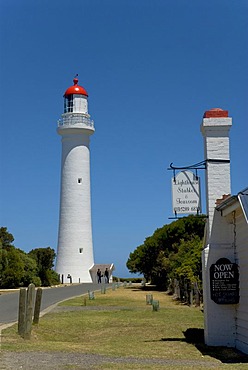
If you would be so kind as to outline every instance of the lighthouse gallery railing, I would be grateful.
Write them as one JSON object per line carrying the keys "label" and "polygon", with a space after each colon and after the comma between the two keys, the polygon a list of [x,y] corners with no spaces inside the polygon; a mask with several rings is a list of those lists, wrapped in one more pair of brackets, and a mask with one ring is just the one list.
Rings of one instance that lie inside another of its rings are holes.
{"label": "lighthouse gallery railing", "polygon": [[66,116],[58,120],[58,127],[64,126],[68,126],[79,125],[86,126],[94,128],[94,121],[87,117],[81,115],[73,114],[72,115]]}

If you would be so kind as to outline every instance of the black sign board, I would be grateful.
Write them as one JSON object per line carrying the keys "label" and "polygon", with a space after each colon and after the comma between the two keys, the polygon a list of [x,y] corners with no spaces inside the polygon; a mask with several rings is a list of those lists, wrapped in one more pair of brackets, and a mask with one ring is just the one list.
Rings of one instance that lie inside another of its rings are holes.
{"label": "black sign board", "polygon": [[210,284],[211,298],[215,303],[220,304],[237,304],[239,301],[239,275],[238,264],[232,263],[229,259],[225,258],[220,258],[216,263],[211,265],[210,270]]}

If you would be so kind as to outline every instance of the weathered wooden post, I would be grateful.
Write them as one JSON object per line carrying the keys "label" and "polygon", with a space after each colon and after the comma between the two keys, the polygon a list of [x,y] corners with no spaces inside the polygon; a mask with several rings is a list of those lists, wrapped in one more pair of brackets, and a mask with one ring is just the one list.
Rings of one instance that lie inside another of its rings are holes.
{"label": "weathered wooden post", "polygon": [[152,304],[153,310],[154,311],[158,311],[159,309],[159,301],[157,300],[153,300]]}
{"label": "weathered wooden post", "polygon": [[41,305],[42,295],[42,288],[38,288],[36,293],[36,297],[35,304],[34,313],[33,324],[38,324],[39,322],[39,318]]}
{"label": "weathered wooden post", "polygon": [[27,292],[26,309],[25,324],[24,339],[30,339],[31,335],[32,325],[32,321],[33,311],[35,292],[35,285],[31,283],[32,284],[29,284]]}
{"label": "weathered wooden post", "polygon": [[20,289],[19,298],[19,303],[18,322],[18,334],[22,336],[23,338],[25,330],[25,325],[26,307],[26,302],[27,292],[26,288],[22,288]]}
{"label": "weathered wooden post", "polygon": [[89,301],[90,300],[94,300],[95,299],[94,292],[95,291],[90,291],[88,290]]}
{"label": "weathered wooden post", "polygon": [[153,301],[153,295],[151,294],[147,294],[146,297],[146,303],[147,305],[151,305]]}

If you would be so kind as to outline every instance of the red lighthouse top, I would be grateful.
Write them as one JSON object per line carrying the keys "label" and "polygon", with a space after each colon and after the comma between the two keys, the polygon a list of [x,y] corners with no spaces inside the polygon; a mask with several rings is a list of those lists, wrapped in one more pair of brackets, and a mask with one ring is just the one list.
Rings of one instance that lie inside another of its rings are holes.
{"label": "red lighthouse top", "polygon": [[88,97],[88,93],[87,92],[83,87],[78,85],[78,80],[77,75],[73,80],[74,84],[75,85],[71,86],[65,91],[64,96],[65,97],[69,95],[76,94],[84,95]]}

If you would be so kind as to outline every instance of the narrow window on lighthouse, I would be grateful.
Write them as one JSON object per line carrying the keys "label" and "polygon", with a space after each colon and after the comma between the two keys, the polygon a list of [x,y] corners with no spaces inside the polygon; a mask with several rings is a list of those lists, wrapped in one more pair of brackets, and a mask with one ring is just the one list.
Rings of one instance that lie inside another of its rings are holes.
{"label": "narrow window on lighthouse", "polygon": [[83,248],[79,248],[79,253],[83,253]]}
{"label": "narrow window on lighthouse", "polygon": [[81,184],[82,182],[82,178],[78,178],[78,184]]}
{"label": "narrow window on lighthouse", "polygon": [[64,106],[64,113],[73,112],[73,95],[71,95],[73,94],[69,95],[65,97]]}

